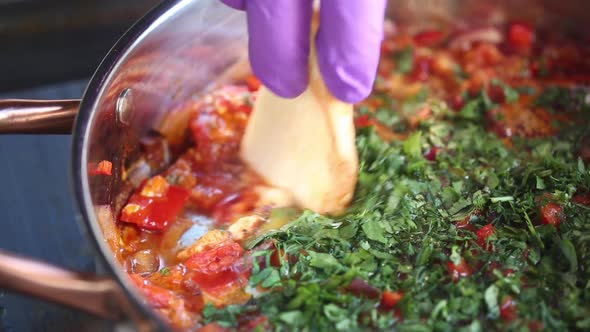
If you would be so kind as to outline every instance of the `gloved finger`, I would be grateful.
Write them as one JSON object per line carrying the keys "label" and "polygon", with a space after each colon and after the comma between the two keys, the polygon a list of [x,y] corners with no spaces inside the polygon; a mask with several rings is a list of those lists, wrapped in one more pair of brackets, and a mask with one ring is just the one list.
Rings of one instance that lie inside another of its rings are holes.
{"label": "gloved finger", "polygon": [[235,8],[233,9],[244,10],[245,8],[245,0],[221,0],[223,3],[230,7]]}
{"label": "gloved finger", "polygon": [[351,103],[359,102],[370,94],[376,74],[380,53],[380,47],[383,37],[383,29],[385,13],[386,0],[346,0],[322,0],[320,11],[320,24],[316,40],[319,66],[322,77],[332,94],[339,99]]}
{"label": "gloved finger", "polygon": [[281,97],[290,98],[300,95],[307,88],[309,72],[308,68],[310,45],[309,39],[310,35],[312,12],[312,0],[247,0],[245,4],[248,22],[250,64],[255,74],[265,86]]}

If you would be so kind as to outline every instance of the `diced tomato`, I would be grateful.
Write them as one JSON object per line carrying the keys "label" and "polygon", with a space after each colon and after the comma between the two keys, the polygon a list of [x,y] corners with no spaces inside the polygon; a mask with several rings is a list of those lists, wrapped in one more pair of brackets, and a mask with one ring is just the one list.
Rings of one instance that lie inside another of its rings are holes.
{"label": "diced tomato", "polygon": [[530,332],[536,332],[543,331],[544,329],[544,324],[541,322],[537,320],[533,320],[529,322],[528,327]]}
{"label": "diced tomato", "polygon": [[487,88],[487,93],[489,97],[493,102],[502,104],[505,100],[505,96],[504,91],[502,87],[494,84],[492,84]]}
{"label": "diced tomato", "polygon": [[572,198],[572,202],[582,205],[590,207],[590,191],[589,193],[583,194],[577,194]]}
{"label": "diced tomato", "polygon": [[162,177],[156,177],[145,183],[143,189],[131,196],[127,205],[122,209],[120,220],[124,222],[136,224],[143,229],[160,231],[166,228],[172,222],[174,222],[179,213],[183,210],[189,196],[188,190],[178,186],[166,184],[166,190],[162,186],[162,182],[154,179],[162,179]]}
{"label": "diced tomato", "polygon": [[452,277],[453,282],[457,282],[460,278],[467,277],[469,277],[472,273],[471,269],[468,265],[466,261],[462,258],[459,264],[455,264],[451,261],[448,262],[447,265],[448,270]]}
{"label": "diced tomato", "polygon": [[397,291],[390,291],[386,290],[382,292],[381,305],[385,308],[392,308],[396,307],[399,302],[400,301],[401,301],[404,295],[403,292]]}
{"label": "diced tomato", "polygon": [[234,242],[229,242],[212,249],[200,252],[192,256],[185,262],[185,266],[194,271],[193,280],[198,284],[200,288],[206,290],[229,284],[243,277],[245,272],[241,263],[242,258],[245,250],[238,244]]}
{"label": "diced tomato", "polygon": [[89,175],[93,176],[96,175],[105,175],[109,176],[112,175],[112,166],[113,168],[112,162],[106,160],[102,160],[97,164],[89,163],[88,165],[88,169]]}
{"label": "diced tomato", "polygon": [[476,233],[478,239],[477,240],[478,245],[488,251],[492,251],[494,246],[490,243],[489,243],[487,239],[496,232],[495,227],[491,224],[487,224],[478,230]]}
{"label": "diced tomato", "polygon": [[353,294],[358,297],[363,297],[371,299],[375,299],[379,297],[379,290],[371,285],[366,281],[362,278],[356,277],[352,281],[346,288],[347,291]]}
{"label": "diced tomato", "polygon": [[465,104],[464,99],[461,94],[456,94],[458,95],[453,96],[449,103],[452,109],[452,110],[457,112],[461,110],[464,106]]}
{"label": "diced tomato", "polygon": [[414,42],[420,46],[431,47],[441,43],[445,39],[445,35],[442,31],[438,30],[426,30],[419,33],[414,36]]}
{"label": "diced tomato", "polygon": [[518,317],[517,312],[516,302],[509,296],[507,296],[502,303],[500,309],[500,316],[505,322],[509,322],[512,321]]}
{"label": "diced tomato", "polygon": [[428,57],[419,57],[415,59],[413,70],[410,74],[410,78],[419,81],[425,81],[429,79],[431,71],[432,63],[432,59]]}
{"label": "diced tomato", "polygon": [[130,274],[129,276],[148,300],[148,301],[155,309],[165,308],[169,306],[174,297],[173,292],[164,288],[154,285],[150,282],[139,275],[134,274]]}
{"label": "diced tomato", "polygon": [[472,218],[480,218],[484,215],[483,214],[480,210],[476,210],[471,213],[471,214],[467,215],[464,219],[456,223],[455,225],[458,229],[462,229],[474,232],[476,232],[475,226],[470,222]]}
{"label": "diced tomato", "polygon": [[255,317],[248,320],[244,322],[240,322],[240,327],[241,327],[240,331],[248,332],[261,331],[259,330],[266,331],[270,330],[270,326],[269,321],[267,317],[263,315],[262,315]]}
{"label": "diced tomato", "polygon": [[523,23],[512,23],[508,28],[508,32],[507,41],[511,47],[518,51],[526,51],[530,50],[534,42],[535,38],[535,34],[533,28],[527,24]]}
{"label": "diced tomato", "polygon": [[200,110],[190,122],[190,126],[196,146],[196,150],[201,157],[199,160],[201,164],[214,164],[224,161],[232,160],[237,158],[240,143],[240,139],[245,129],[251,106],[242,100],[239,101],[232,99],[226,94],[221,94],[214,97],[213,105],[209,105]]}
{"label": "diced tomato", "polygon": [[363,114],[358,116],[354,119],[354,121],[355,127],[359,129],[375,125],[375,120],[372,118],[367,114]]}
{"label": "diced tomato", "polygon": [[231,330],[226,328],[225,328],[214,322],[206,325],[197,330],[197,332],[228,332]]}
{"label": "diced tomato", "polygon": [[541,222],[546,225],[552,225],[559,228],[561,222],[563,218],[563,207],[555,203],[547,203],[541,207],[540,211],[541,217]]}
{"label": "diced tomato", "polygon": [[219,223],[226,223],[235,221],[242,215],[255,209],[255,207],[258,200],[258,194],[253,191],[246,190],[238,194],[229,195],[215,205],[213,209],[213,218]]}

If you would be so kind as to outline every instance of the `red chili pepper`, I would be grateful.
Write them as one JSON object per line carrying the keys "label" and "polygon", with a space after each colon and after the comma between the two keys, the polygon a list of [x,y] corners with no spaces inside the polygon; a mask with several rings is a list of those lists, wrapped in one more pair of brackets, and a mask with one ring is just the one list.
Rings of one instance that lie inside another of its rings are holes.
{"label": "red chili pepper", "polygon": [[448,270],[452,277],[453,282],[457,282],[460,278],[467,277],[469,277],[472,273],[471,269],[468,265],[466,261],[462,258],[459,264],[455,264],[451,261],[448,262],[447,265]]}
{"label": "red chili pepper", "polygon": [[500,316],[504,321],[508,322],[512,321],[518,317],[517,313],[516,302],[509,296],[507,296],[502,303],[500,309]]}
{"label": "red chili pepper", "polygon": [[535,34],[533,28],[527,24],[523,23],[512,23],[508,28],[508,33],[507,40],[510,46],[517,51],[526,51],[530,50],[534,42],[535,38]]}
{"label": "red chili pepper", "polygon": [[[122,210],[120,220],[124,222],[136,224],[142,229],[160,231],[166,228],[172,222],[174,222],[179,213],[182,211],[188,199],[190,192],[186,189],[179,186],[172,185],[168,185],[163,193],[158,192],[162,188],[154,188],[150,187],[150,190],[140,191],[131,196],[128,203]],[[150,180],[144,184],[144,188],[151,185]]]}
{"label": "red chili pepper", "polygon": [[112,162],[106,160],[102,160],[97,164],[89,163],[88,165],[88,169],[89,175],[93,176],[96,175],[105,175],[109,176],[112,175],[112,166],[113,168]]}
{"label": "red chili pepper", "polygon": [[561,222],[563,218],[563,207],[555,203],[547,203],[541,207],[540,211],[541,215],[541,223],[548,225],[552,225],[559,228]]}
{"label": "red chili pepper", "polygon": [[414,36],[414,42],[420,46],[431,47],[441,43],[445,39],[445,35],[442,31],[438,30],[426,30],[419,33]]}
{"label": "red chili pepper", "polygon": [[495,228],[492,224],[488,224],[479,229],[476,233],[478,239],[477,240],[478,245],[488,251],[492,251],[494,246],[490,243],[489,243],[487,239],[496,232]]}

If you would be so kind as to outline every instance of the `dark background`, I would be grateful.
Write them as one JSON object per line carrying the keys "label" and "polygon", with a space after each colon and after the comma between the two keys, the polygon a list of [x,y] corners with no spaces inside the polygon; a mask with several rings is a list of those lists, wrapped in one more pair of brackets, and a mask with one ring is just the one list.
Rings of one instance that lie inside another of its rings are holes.
{"label": "dark background", "polygon": [[[80,98],[94,70],[118,38],[139,18],[160,1],[148,0],[0,0],[0,98],[28,98],[45,99]],[[70,269],[92,272],[95,268],[91,244],[82,236],[82,226],[78,224],[70,187],[70,136],[46,136],[8,135],[0,137],[0,248],[37,258]],[[0,289],[0,331],[104,331],[109,329],[105,323],[82,313],[14,294],[7,293]]]}

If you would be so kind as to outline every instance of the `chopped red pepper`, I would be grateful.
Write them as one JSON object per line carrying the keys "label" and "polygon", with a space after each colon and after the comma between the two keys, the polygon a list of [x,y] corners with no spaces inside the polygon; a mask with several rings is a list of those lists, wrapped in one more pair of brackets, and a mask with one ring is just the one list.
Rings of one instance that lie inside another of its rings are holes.
{"label": "chopped red pepper", "polygon": [[109,176],[112,175],[112,166],[113,168],[112,162],[105,160],[101,160],[98,164],[90,163],[88,165],[88,169],[89,175],[93,176],[96,175],[105,175]]}
{"label": "chopped red pepper", "polygon": [[458,94],[454,96],[453,96],[449,103],[452,109],[452,110],[457,112],[461,110],[464,107],[465,103],[462,95]]}
{"label": "chopped red pepper", "polygon": [[509,45],[517,51],[526,51],[530,50],[534,42],[535,34],[532,27],[527,24],[523,23],[514,23],[509,26],[508,30],[508,34],[507,38]]}
{"label": "chopped red pepper", "polygon": [[245,78],[246,84],[248,86],[248,90],[252,92],[259,90],[261,83],[259,79],[255,76],[254,75],[250,75]]}
{"label": "chopped red pepper", "polygon": [[183,210],[184,206],[188,199],[190,192],[186,189],[179,186],[169,185],[162,176],[156,176],[145,183],[141,191],[131,196],[128,203],[122,210],[120,220],[124,222],[136,224],[142,229],[160,231],[166,228],[172,222],[174,222],[178,214]]}
{"label": "chopped red pepper", "polygon": [[508,322],[512,321],[517,318],[517,313],[516,302],[509,296],[507,296],[502,303],[500,309],[500,316],[504,321]]}
{"label": "chopped red pepper", "polygon": [[385,308],[389,309],[393,308],[402,300],[404,295],[403,292],[397,291],[390,291],[384,290],[382,296],[381,301],[381,305]]}
{"label": "chopped red pepper", "polygon": [[453,282],[457,282],[460,278],[467,277],[469,277],[472,273],[471,269],[468,265],[466,261],[462,258],[459,264],[455,264],[451,261],[448,262],[447,265],[448,270],[452,277]]}
{"label": "chopped red pepper", "polygon": [[235,221],[238,218],[248,212],[253,211],[258,200],[258,194],[253,191],[245,190],[242,192],[237,194],[229,195],[220,201],[214,206],[212,216],[219,223],[226,223]]}
{"label": "chopped red pepper", "polygon": [[541,223],[548,225],[552,225],[559,228],[561,222],[563,218],[563,207],[555,203],[547,203],[541,207],[540,211],[541,215]]}
{"label": "chopped red pepper", "polygon": [[492,251],[494,246],[490,243],[489,243],[487,239],[496,232],[495,228],[492,223],[484,226],[476,232],[478,245],[488,251]]}
{"label": "chopped red pepper", "polygon": [[206,325],[197,330],[197,332],[228,332],[231,330],[230,329],[223,327],[218,324],[214,322]]}
{"label": "chopped red pepper", "polygon": [[194,271],[193,280],[198,284],[200,288],[206,290],[215,288],[232,283],[243,277],[245,272],[248,272],[241,263],[244,252],[244,249],[237,243],[233,242],[229,242],[219,246],[196,254],[192,256],[185,262],[185,266]]}
{"label": "chopped red pepper", "polygon": [[196,149],[200,156],[199,160],[201,164],[216,163],[232,160],[237,158],[241,138],[245,129],[249,114],[251,109],[251,105],[245,101],[234,96],[235,92],[231,91],[214,96],[213,105],[208,105],[199,111],[191,121],[190,126],[196,145]]}
{"label": "chopped red pepper", "polygon": [[445,35],[442,31],[438,30],[426,30],[419,33],[414,36],[414,41],[417,45],[422,46],[429,47],[434,46],[441,43],[445,39]]}
{"label": "chopped red pepper", "polygon": [[357,116],[354,121],[355,127],[360,129],[363,128],[375,125],[375,120],[372,118],[367,114],[364,114]]}

